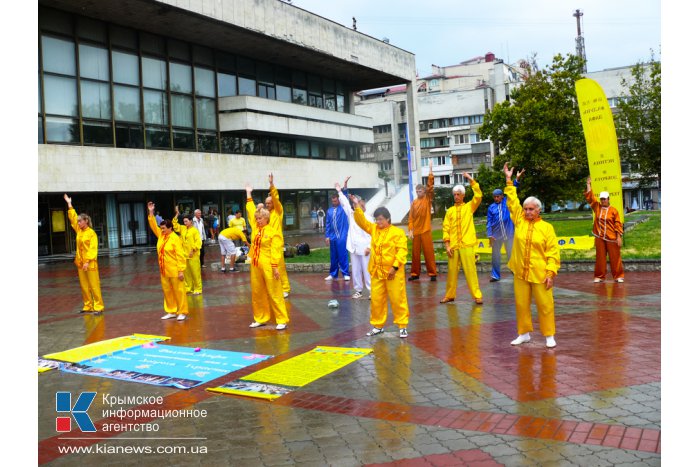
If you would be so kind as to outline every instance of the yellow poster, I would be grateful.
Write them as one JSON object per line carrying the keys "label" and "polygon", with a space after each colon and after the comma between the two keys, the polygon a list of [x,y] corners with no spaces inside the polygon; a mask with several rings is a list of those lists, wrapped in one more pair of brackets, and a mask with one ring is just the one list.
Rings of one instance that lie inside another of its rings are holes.
{"label": "yellow poster", "polygon": [[94,343],[56,353],[44,355],[45,359],[59,360],[64,362],[77,363],[111,353],[123,350],[148,343],[169,340],[171,337],[140,334],[134,334],[130,336],[124,336]]}
{"label": "yellow poster", "polygon": [[[561,250],[562,249],[587,250],[594,248],[594,236],[563,236],[561,237],[557,237],[557,242]],[[475,253],[491,253],[491,248],[488,239],[477,239],[477,243],[475,247]],[[505,247],[501,247],[501,254],[506,254]]]}
{"label": "yellow poster", "polygon": [[310,383],[347,365],[371,353],[374,350],[367,348],[347,348],[319,346],[313,350],[255,372],[245,377],[216,388],[207,388],[208,391],[242,395],[270,400],[273,400],[297,388]]}
{"label": "yellow poster", "polygon": [[66,229],[65,214],[63,210],[51,210],[52,231],[53,233],[65,232]]}
{"label": "yellow poster", "polygon": [[586,78],[576,81],[575,86],[586,143],[589,169],[594,194],[598,197],[600,192],[607,191],[610,195],[610,204],[618,210],[622,222],[624,223],[624,216],[620,159],[617,138],[612,114],[604,92],[598,83],[593,80]]}

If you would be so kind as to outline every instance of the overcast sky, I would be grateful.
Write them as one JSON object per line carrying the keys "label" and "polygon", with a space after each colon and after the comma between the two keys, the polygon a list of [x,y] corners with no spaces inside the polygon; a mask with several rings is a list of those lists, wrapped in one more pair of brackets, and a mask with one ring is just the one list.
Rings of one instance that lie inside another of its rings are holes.
{"label": "overcast sky", "polygon": [[583,11],[582,25],[589,71],[597,71],[607,68],[630,65],[649,58],[651,48],[659,55],[661,40],[661,0],[502,0],[495,2],[460,0],[292,0],[292,4],[351,28],[353,17],[357,18],[357,30],[379,39],[388,38],[392,44],[415,54],[417,70],[421,77],[431,73],[431,64],[443,66],[452,65],[490,51],[510,63],[536,54],[540,68],[548,65],[555,54],[575,53],[576,20],[572,15],[577,8]]}

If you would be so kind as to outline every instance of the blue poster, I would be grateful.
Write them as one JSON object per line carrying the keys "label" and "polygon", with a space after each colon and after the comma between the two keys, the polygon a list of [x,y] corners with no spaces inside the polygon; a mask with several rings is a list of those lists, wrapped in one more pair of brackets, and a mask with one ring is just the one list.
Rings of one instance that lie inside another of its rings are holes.
{"label": "blue poster", "polygon": [[74,364],[61,364],[61,370],[67,372],[125,380],[163,386],[171,386],[183,389],[188,389],[199,385],[269,358],[271,356],[255,354],[154,344],[148,344],[143,346],[133,348],[101,356]]}

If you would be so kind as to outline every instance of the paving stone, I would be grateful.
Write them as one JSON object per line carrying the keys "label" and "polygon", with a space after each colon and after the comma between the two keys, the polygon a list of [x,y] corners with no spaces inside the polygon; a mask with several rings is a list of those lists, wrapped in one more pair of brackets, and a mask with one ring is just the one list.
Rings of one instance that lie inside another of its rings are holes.
{"label": "paving stone", "polygon": [[[389,323],[386,333],[374,339],[365,338],[369,304],[350,299],[352,285],[344,283],[325,284],[320,273],[291,272],[290,327],[282,334],[268,328],[249,330],[251,293],[248,274],[219,275],[205,270],[202,302],[192,305],[190,318],[184,323],[162,323],[162,295],[154,254],[100,260],[100,273],[108,310],[102,318],[79,316],[80,296],[72,263],[47,264],[39,269],[38,351],[40,355],[135,332],[171,335],[173,345],[278,355],[288,358],[319,345],[372,348],[374,353],[273,402],[210,393],[198,388],[187,391],[53,371],[39,376],[38,431],[40,459],[55,465],[131,465],[116,456],[60,455],[56,452],[55,395],[57,391],[108,393],[135,396],[160,395],[172,406],[209,411],[205,419],[157,419],[165,436],[204,437],[210,453],[202,456],[159,455],[132,465],[254,465],[335,465],[343,467],[479,450],[505,466],[540,465],[660,465],[660,454],[584,444],[585,439],[565,442],[551,439],[558,424],[603,423],[616,429],[637,428],[660,432],[660,272],[628,272],[623,289],[612,283],[605,289],[592,287],[590,273],[561,272],[555,290],[559,347],[554,352],[543,349],[535,322],[535,343],[514,348],[508,345],[515,330],[512,283],[488,283],[488,273],[478,273],[486,301],[479,314],[467,303],[460,284],[458,307],[439,305],[446,283],[420,282],[407,289],[411,312],[411,334],[407,340],[396,339],[396,328]],[[335,314],[326,307],[329,295],[337,297],[342,305]],[[97,400],[90,409],[90,416],[99,422],[103,404]],[[625,385],[618,374],[632,375],[635,384]],[[642,336],[639,342],[616,337],[633,334]],[[343,404],[359,411],[344,413]]]}

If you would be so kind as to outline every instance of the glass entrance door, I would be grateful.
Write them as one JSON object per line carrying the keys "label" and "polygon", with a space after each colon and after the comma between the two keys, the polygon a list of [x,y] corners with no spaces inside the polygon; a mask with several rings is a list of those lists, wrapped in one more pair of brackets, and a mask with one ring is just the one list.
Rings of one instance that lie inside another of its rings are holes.
{"label": "glass entrance door", "polygon": [[145,206],[143,202],[125,202],[119,203],[120,245],[123,247],[144,245],[148,244],[147,227],[148,229],[145,211]]}

